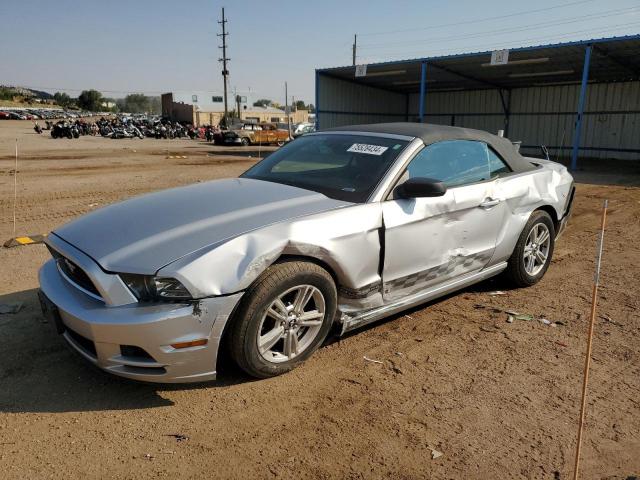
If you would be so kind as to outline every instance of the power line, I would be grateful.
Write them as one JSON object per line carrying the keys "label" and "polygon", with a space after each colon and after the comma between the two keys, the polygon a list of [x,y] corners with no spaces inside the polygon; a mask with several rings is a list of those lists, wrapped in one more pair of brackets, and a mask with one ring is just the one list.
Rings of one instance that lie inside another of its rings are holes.
{"label": "power line", "polygon": [[440,37],[435,37],[398,42],[359,45],[360,49],[376,48],[381,49],[389,47],[415,44],[417,42],[434,42],[473,38],[532,30],[576,23],[592,18],[606,18],[639,11],[640,7],[631,7],[612,11],[609,10],[577,17],[567,17],[549,22],[549,21],[517,27],[511,27],[503,29],[479,32],[465,35],[459,35]]}
{"label": "power line", "polygon": [[[639,21],[629,23],[605,27],[598,29],[591,28],[542,37],[531,37],[526,39],[514,40],[509,43],[520,45],[527,43],[538,44],[546,40],[564,38],[583,33],[588,33],[605,32],[609,34],[614,30],[618,30],[623,28],[640,25]],[[400,55],[419,55],[424,57],[442,54],[447,54],[456,55],[451,49],[442,49],[438,50],[425,52],[425,50],[415,51],[408,51],[388,53],[386,58],[378,56],[374,57],[366,57],[361,60],[367,60],[370,64],[374,61],[390,61],[390,58],[396,57]],[[484,50],[490,50],[496,48],[506,48],[506,44],[502,43],[493,42],[489,44],[475,45],[476,50],[473,52],[480,52]],[[404,57],[405,60],[410,57]]]}
{"label": "power line", "polygon": [[510,18],[517,16],[528,15],[528,14],[544,12],[576,5],[588,3],[592,3],[597,0],[581,0],[560,5],[509,14],[497,16],[487,17],[479,19],[445,24],[441,24],[433,26],[404,29],[390,31],[376,32],[360,34],[362,36],[370,36],[385,35],[410,32],[415,31],[433,30],[433,29],[464,25],[473,24],[495,20]]}

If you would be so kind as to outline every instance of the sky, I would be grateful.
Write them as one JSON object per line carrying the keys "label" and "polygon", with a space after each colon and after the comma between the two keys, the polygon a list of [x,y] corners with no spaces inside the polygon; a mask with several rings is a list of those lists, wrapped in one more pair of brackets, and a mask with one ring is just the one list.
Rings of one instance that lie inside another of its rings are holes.
{"label": "sky", "polygon": [[288,82],[289,96],[308,103],[314,100],[314,71],[318,68],[352,64],[353,35],[358,34],[358,63],[496,49],[640,33],[640,0],[539,0],[535,2],[519,0],[371,0],[269,1],[247,0],[101,0],[1,0],[0,84],[26,86],[51,92],[64,91],[76,97],[82,89],[96,88],[109,97],[121,97],[129,93],[156,95],[171,91],[222,90],[219,39],[221,7],[225,7],[228,31],[229,83],[230,91],[256,98],[268,98],[284,104],[284,82]]}

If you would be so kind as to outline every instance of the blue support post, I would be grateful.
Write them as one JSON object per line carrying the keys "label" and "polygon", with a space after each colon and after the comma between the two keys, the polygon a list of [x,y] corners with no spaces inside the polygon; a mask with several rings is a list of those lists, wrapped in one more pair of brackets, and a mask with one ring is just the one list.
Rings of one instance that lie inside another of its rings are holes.
{"label": "blue support post", "polygon": [[590,62],[592,50],[592,45],[588,45],[585,50],[585,55],[583,69],[581,88],[578,105],[573,142],[571,164],[571,170],[577,170],[577,163],[581,133],[582,121],[588,81]]}
{"label": "blue support post", "polygon": [[420,89],[419,112],[419,117],[420,123],[424,123],[425,104],[426,86],[427,62],[421,62],[421,72]]}
{"label": "blue support post", "polygon": [[319,87],[320,87],[319,82],[319,77],[320,75],[318,70],[316,70],[315,75],[315,126],[316,130],[319,130],[320,125],[319,118]]}

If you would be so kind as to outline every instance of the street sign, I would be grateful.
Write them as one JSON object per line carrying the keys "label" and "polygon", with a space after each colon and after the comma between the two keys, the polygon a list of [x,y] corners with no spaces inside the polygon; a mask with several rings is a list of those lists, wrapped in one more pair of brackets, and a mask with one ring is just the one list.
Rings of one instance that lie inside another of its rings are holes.
{"label": "street sign", "polygon": [[506,65],[508,62],[509,52],[508,48],[503,50],[498,50],[492,51],[490,65]]}
{"label": "street sign", "polygon": [[367,65],[365,64],[363,65],[356,65],[355,73],[355,77],[362,77],[366,76],[367,70]]}

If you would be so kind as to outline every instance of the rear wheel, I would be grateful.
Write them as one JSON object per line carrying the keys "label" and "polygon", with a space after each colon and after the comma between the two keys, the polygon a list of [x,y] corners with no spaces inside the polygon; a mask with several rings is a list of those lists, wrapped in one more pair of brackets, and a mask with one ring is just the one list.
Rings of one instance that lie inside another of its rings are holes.
{"label": "rear wheel", "polygon": [[242,146],[249,146],[249,139],[245,137],[243,137],[242,136],[241,141]]}
{"label": "rear wheel", "polygon": [[508,262],[508,266],[505,272],[506,277],[517,287],[527,287],[535,284],[543,277],[547,270],[553,254],[555,242],[555,230],[553,222],[548,213],[539,210],[533,212],[521,234],[514,250]]}
{"label": "rear wheel", "polygon": [[246,292],[231,328],[229,339],[231,356],[238,365],[251,376],[262,378],[276,376],[291,370],[311,356],[325,339],[331,327],[337,307],[337,297],[336,288],[331,276],[327,271],[315,264],[306,262],[287,262],[273,265]]}

